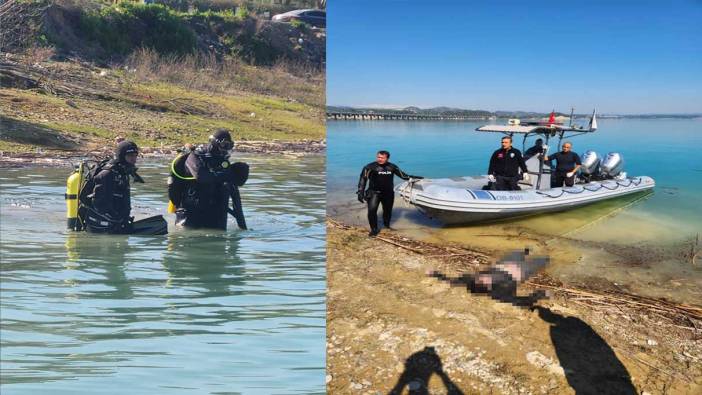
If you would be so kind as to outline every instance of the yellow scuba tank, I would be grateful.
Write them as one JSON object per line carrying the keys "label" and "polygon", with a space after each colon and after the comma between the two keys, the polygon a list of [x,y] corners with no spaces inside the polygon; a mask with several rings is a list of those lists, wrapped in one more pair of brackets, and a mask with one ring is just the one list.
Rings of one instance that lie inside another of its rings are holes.
{"label": "yellow scuba tank", "polygon": [[81,162],[67,180],[67,185],[65,197],[67,209],[67,228],[70,230],[74,230],[78,231],[82,230],[82,225],[79,220],[78,216],[79,198],[80,191],[83,175],[83,163]]}
{"label": "yellow scuba tank", "polygon": [[172,214],[176,212],[177,208],[173,200],[178,200],[181,193],[182,193],[183,183],[186,182],[195,180],[195,177],[189,177],[181,175],[178,170],[178,167],[181,167],[181,171],[183,171],[182,167],[187,155],[191,152],[191,148],[187,147],[171,162],[170,173],[167,184],[168,184],[168,192],[169,198],[167,212]]}
{"label": "yellow scuba tank", "polygon": [[[174,181],[173,174],[177,175],[178,174],[175,169],[175,166],[176,162],[184,155],[179,155],[172,161],[171,166],[171,175],[169,175],[168,180],[168,187],[170,188]],[[171,214],[175,213],[177,209],[175,205],[169,197],[167,211],[170,215]]]}

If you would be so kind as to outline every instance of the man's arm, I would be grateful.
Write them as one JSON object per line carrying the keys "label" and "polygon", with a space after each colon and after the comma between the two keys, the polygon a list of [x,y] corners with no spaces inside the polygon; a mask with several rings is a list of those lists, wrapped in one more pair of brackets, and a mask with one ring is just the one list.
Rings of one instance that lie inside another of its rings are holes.
{"label": "man's arm", "polygon": [[557,160],[559,154],[558,152],[554,154],[551,156],[545,155],[544,158],[544,162],[547,162],[551,168],[553,164],[552,165],[553,160]]}
{"label": "man's arm", "polygon": [[577,153],[573,153],[576,165],[572,171],[572,173],[574,173],[578,171],[578,170],[581,166],[582,165],[581,162],[579,155]]}
{"label": "man's arm", "polygon": [[527,173],[527,167],[525,163],[524,159],[521,153],[517,150],[516,156],[517,158],[518,164],[521,169],[523,173]]}
{"label": "man's arm", "polygon": [[493,175],[495,174],[495,170],[497,155],[497,151],[493,153],[490,159],[488,171],[488,175]]}
{"label": "man's arm", "polygon": [[420,179],[424,177],[418,176],[409,175],[404,172],[397,166],[393,164],[393,174],[394,174],[404,180],[407,180],[411,178],[416,178]]}
{"label": "man's arm", "polygon": [[368,166],[364,166],[362,170],[359,178],[358,185],[357,194],[361,194],[365,193],[365,190],[369,175],[370,175],[371,170]]}

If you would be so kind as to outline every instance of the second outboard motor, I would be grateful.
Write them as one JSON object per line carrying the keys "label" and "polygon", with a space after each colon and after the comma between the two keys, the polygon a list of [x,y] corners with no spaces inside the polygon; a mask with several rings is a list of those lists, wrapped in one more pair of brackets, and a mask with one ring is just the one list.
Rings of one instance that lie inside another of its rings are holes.
{"label": "second outboard motor", "polygon": [[602,162],[600,167],[601,169],[601,173],[605,176],[613,178],[620,174],[623,170],[624,164],[623,156],[616,152],[610,152]]}
{"label": "second outboard motor", "polygon": [[582,164],[580,170],[582,174],[586,176],[590,176],[597,175],[600,171],[599,166],[600,168],[601,158],[595,151],[589,150],[582,155],[581,160]]}

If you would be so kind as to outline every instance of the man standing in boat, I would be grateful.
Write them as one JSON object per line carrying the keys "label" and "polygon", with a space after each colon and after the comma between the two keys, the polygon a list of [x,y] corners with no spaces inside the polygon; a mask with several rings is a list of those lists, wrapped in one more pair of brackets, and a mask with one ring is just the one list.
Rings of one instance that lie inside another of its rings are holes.
{"label": "man standing in boat", "polygon": [[[389,161],[390,152],[382,150],[377,152],[376,157],[376,161],[368,164],[363,168],[359,178],[357,194],[358,200],[362,203],[367,203],[368,210],[367,213],[370,229],[369,236],[373,237],[379,233],[377,211],[382,204],[383,216],[384,227],[390,229],[390,224],[394,199],[394,184],[393,179],[395,175],[405,180],[414,179],[421,179],[424,177],[416,176],[412,176],[405,173],[397,166]],[[368,182],[368,190],[365,189]]]}
{"label": "man standing in boat", "polygon": [[562,151],[556,153],[550,156],[545,156],[544,160],[549,162],[556,161],[556,167],[554,172],[552,172],[551,183],[551,188],[562,187],[564,184],[569,187],[574,185],[576,171],[581,167],[581,160],[577,153],[572,152],[572,145],[568,140],[562,144]]}
{"label": "man standing in boat", "polygon": [[543,153],[543,138],[539,138],[535,140],[535,144],[524,152],[524,160],[526,161],[528,160],[532,157]]}
{"label": "man standing in boat", "polygon": [[[518,149],[512,147],[512,137],[506,136],[501,139],[501,148],[495,151],[491,157],[488,172],[488,177],[491,187],[490,189],[497,190],[520,190],[518,183],[519,179],[523,177],[525,181],[529,180],[526,165],[521,153]],[[522,176],[520,177],[519,172],[520,168],[522,172]]]}

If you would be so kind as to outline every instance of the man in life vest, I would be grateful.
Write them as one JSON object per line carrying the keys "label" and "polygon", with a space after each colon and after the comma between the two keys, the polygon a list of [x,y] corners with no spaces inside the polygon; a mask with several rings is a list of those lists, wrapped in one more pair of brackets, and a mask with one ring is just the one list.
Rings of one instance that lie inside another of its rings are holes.
{"label": "man in life vest", "polygon": [[98,166],[87,182],[81,194],[81,200],[85,211],[83,215],[86,231],[97,233],[128,234],[132,232],[133,217],[130,217],[131,208],[130,189],[130,176],[138,182],[144,182],[136,173],[136,164],[139,151],[137,145],[133,142],[124,140],[117,145],[113,159]]}
{"label": "man in life vest", "polygon": [[209,143],[186,152],[175,159],[172,163],[168,189],[170,202],[175,206],[176,220],[176,225],[192,228],[210,228],[226,230],[229,207],[229,199],[232,194],[232,188],[242,186],[248,178],[249,168],[246,163],[239,162],[230,164],[229,156],[234,144],[229,131],[220,129],[210,136]]}

